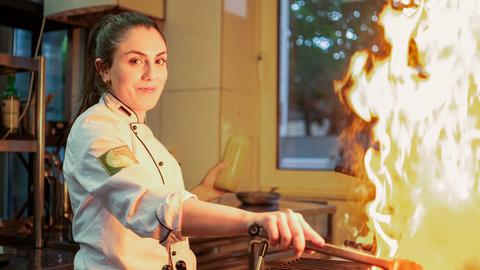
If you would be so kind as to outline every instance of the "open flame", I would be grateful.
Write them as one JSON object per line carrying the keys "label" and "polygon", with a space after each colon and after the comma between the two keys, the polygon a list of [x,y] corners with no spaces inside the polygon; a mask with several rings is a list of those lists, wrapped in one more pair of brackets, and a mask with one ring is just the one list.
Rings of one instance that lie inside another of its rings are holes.
{"label": "open flame", "polygon": [[373,125],[373,146],[366,151],[363,162],[368,178],[376,187],[375,199],[368,204],[369,225],[375,234],[378,255],[382,257],[399,257],[411,259],[423,265],[425,269],[480,269],[480,41],[480,0],[391,0],[383,8],[380,18],[386,38],[391,47],[388,55],[380,59],[367,51],[357,52],[351,59],[349,70],[344,79],[335,83],[337,93],[356,115]]}

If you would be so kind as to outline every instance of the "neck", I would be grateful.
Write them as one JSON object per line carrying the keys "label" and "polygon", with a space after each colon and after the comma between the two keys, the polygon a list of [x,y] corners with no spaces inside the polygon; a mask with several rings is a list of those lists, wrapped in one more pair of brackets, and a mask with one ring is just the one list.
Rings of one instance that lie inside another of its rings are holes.
{"label": "neck", "polygon": [[144,111],[137,111],[134,113],[136,113],[138,118],[138,122],[143,123],[145,122],[146,114],[146,112]]}

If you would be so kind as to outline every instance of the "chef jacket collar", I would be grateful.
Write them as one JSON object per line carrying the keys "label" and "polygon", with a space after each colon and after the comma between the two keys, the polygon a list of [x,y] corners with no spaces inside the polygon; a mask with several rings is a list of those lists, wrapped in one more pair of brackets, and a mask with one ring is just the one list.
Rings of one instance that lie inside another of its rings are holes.
{"label": "chef jacket collar", "polygon": [[125,117],[129,120],[130,123],[139,123],[137,114],[128,106],[125,104],[111,92],[107,92],[102,95],[102,98],[107,107],[119,114]]}

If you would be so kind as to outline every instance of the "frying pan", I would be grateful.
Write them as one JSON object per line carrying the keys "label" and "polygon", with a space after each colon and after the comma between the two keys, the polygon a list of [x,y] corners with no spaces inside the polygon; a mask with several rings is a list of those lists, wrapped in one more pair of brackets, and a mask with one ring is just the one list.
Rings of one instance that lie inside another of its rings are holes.
{"label": "frying pan", "polygon": [[280,198],[280,193],[275,192],[275,188],[271,188],[273,189],[269,192],[259,191],[254,191],[236,192],[236,197],[241,201],[243,205],[256,206],[277,205]]}

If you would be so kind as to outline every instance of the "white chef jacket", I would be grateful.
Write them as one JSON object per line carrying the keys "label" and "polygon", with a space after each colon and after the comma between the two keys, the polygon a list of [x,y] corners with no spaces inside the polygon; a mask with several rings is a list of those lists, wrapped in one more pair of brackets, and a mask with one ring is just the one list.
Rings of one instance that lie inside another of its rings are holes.
{"label": "white chef jacket", "polygon": [[[139,123],[136,114],[110,93],[103,95],[99,102],[80,115],[73,125],[68,138],[63,169],[74,213],[73,226],[74,240],[81,245],[74,262],[75,269],[160,269],[169,264],[174,270],[176,262],[183,260],[187,265],[188,270],[196,269],[196,259],[189,247],[188,239],[181,235],[181,215],[183,202],[195,196],[185,190],[181,170],[177,161],[153,135],[150,129],[143,123]],[[109,161],[120,161],[119,167],[112,170],[105,161],[105,157],[110,157]],[[126,157],[127,162],[120,162]]]}

